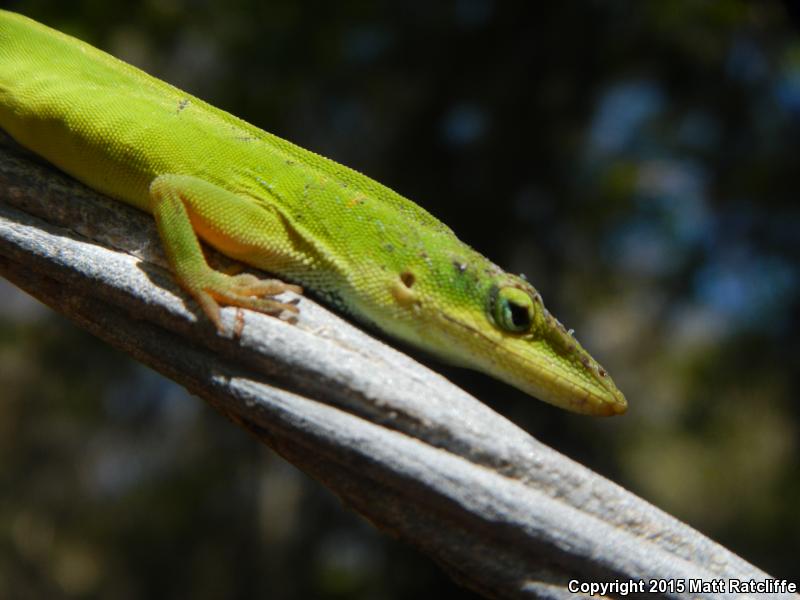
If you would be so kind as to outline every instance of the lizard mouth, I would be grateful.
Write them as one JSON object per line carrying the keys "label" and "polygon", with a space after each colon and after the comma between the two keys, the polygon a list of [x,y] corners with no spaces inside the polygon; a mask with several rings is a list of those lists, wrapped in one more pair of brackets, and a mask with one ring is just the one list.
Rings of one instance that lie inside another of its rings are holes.
{"label": "lizard mouth", "polygon": [[[482,350],[477,356],[473,353],[465,356],[464,361],[465,366],[490,374],[544,401],[575,412],[603,416],[622,414],[627,410],[627,401],[603,368],[599,365],[573,339],[567,348],[545,337],[537,338],[530,334],[514,336],[509,334],[501,343],[474,327],[445,313],[440,313],[444,319],[472,338],[478,340]],[[528,355],[533,349],[528,345],[534,342],[541,342],[548,345],[553,351],[554,356],[539,354],[534,358]],[[591,378],[591,383],[585,378],[569,378],[569,373],[574,374],[576,367]]]}

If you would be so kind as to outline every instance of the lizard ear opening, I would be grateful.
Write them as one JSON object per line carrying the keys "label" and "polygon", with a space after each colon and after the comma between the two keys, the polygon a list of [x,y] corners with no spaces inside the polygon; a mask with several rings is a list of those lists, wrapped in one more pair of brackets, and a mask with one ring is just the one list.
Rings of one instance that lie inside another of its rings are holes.
{"label": "lizard ear opening", "polygon": [[390,286],[390,292],[398,304],[404,307],[410,307],[414,305],[418,305],[420,301],[418,293],[413,289],[416,282],[416,278],[412,270],[406,269],[396,279],[392,279]]}
{"label": "lizard ear opening", "polygon": [[495,288],[490,295],[490,302],[489,313],[492,320],[499,328],[512,333],[524,333],[530,330],[534,319],[534,303],[532,299],[526,292],[514,287]]}

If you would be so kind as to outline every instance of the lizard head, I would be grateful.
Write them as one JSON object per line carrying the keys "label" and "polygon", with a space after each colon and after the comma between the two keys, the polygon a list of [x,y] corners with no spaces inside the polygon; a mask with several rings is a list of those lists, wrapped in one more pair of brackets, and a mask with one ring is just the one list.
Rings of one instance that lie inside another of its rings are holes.
{"label": "lizard head", "polygon": [[578,413],[607,416],[625,413],[628,403],[604,368],[597,363],[572,335],[545,307],[541,296],[533,286],[523,278],[505,272],[477,253],[466,260],[451,260],[447,277],[437,277],[428,286],[425,277],[420,278],[413,297],[417,304],[415,341],[445,361],[484,372],[504,381],[539,399]]}
{"label": "lizard head", "polygon": [[576,412],[598,415],[614,415],[626,412],[627,402],[604,368],[596,362],[567,329],[545,308],[541,295],[527,282],[516,276],[504,274],[501,280],[491,284],[484,293],[484,317],[487,325],[480,326],[487,338],[484,344],[494,349],[488,356],[489,369],[496,376],[545,401]]}

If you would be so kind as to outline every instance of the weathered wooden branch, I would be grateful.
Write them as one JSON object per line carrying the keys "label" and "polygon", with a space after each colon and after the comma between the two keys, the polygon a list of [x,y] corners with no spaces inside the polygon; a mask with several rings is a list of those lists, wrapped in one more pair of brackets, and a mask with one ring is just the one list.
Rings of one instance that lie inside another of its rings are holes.
{"label": "weathered wooden branch", "polygon": [[[300,299],[301,316],[296,324],[228,307],[222,314],[228,328],[241,330],[240,336],[221,337],[178,288],[165,266],[151,218],[95,193],[6,143],[0,150],[0,274],[103,339],[187,387],[325,485],[380,528],[414,544],[435,559],[458,581],[490,597],[569,598],[569,582],[682,580],[724,578],[765,581],[769,576],[684,524],[542,444],[436,374],[305,298]],[[700,592],[695,598],[724,597]],[[686,594],[664,593],[669,598]]]}

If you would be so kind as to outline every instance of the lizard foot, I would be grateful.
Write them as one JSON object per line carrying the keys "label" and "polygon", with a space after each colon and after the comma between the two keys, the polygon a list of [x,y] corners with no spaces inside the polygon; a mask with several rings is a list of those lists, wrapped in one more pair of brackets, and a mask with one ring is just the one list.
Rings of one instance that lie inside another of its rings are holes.
{"label": "lizard foot", "polygon": [[224,332],[220,311],[220,304],[248,309],[278,317],[283,311],[295,314],[299,312],[296,299],[285,302],[276,300],[270,297],[288,291],[302,295],[302,288],[296,285],[288,284],[276,279],[262,279],[247,273],[233,276],[215,272],[213,278],[194,289],[189,290],[220,333]]}

